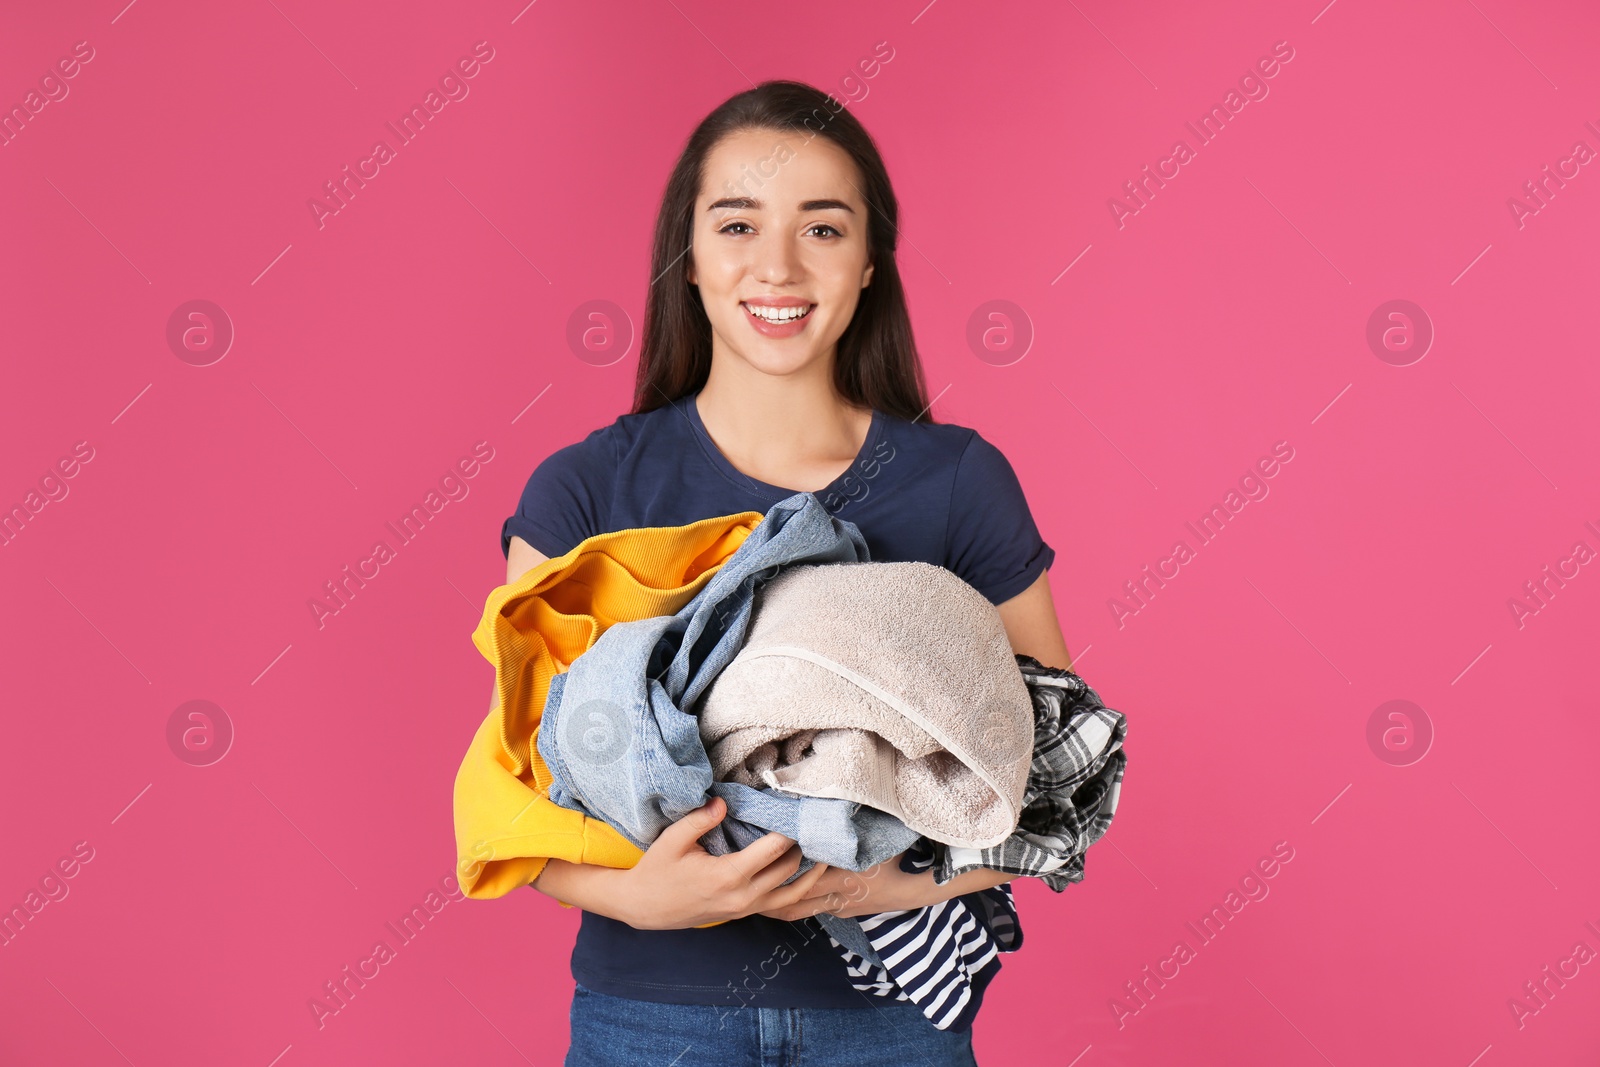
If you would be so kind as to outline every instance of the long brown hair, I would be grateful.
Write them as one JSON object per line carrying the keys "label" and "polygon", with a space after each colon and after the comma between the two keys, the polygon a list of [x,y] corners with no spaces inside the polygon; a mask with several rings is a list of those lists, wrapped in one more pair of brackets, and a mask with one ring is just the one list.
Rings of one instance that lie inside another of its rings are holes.
{"label": "long brown hair", "polygon": [[647,412],[699,390],[708,379],[712,360],[712,329],[697,290],[687,278],[695,208],[707,155],[723,138],[752,128],[828,137],[852,158],[864,183],[859,190],[866,202],[868,254],[875,271],[837,345],[834,375],[836,389],[846,400],[909,420],[933,423],[896,260],[899,206],[874,140],[841,102],[809,84],[773,79],[729,98],[709,114],[691,134],[666,184],[655,228],[651,274],[632,414]]}

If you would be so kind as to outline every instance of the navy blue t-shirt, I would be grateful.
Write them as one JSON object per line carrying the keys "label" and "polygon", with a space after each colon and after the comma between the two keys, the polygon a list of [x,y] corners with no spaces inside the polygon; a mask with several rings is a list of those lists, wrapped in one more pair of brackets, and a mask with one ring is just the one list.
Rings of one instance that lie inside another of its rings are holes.
{"label": "navy blue t-shirt", "polygon": [[[1054,551],[1041,537],[1014,471],[1003,454],[971,428],[906,420],[875,410],[867,437],[852,466],[816,496],[831,514],[858,526],[876,562],[923,561],[948,568],[998,605],[1028,588],[1054,561]],[[738,471],[709,438],[692,394],[647,413],[625,415],[539,462],[501,533],[503,555],[516,535],[549,558],[559,557],[590,536],[625,529],[681,525],[745,511],[763,512],[798,491],[767,484]],[[657,1002],[762,1007],[870,1007],[872,1001],[852,988],[842,959],[814,918],[789,923],[758,914],[700,929],[642,930],[585,910],[570,963],[575,981],[596,992]]]}

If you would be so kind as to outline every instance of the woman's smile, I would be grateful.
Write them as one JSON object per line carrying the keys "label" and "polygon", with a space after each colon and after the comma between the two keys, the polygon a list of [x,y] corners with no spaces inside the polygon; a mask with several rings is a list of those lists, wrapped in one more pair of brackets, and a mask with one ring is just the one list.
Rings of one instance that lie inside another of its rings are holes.
{"label": "woman's smile", "polygon": [[764,336],[776,338],[792,337],[804,330],[816,305],[808,302],[791,303],[786,301],[781,303],[773,303],[757,300],[741,302],[740,306],[745,312],[745,317],[756,331]]}

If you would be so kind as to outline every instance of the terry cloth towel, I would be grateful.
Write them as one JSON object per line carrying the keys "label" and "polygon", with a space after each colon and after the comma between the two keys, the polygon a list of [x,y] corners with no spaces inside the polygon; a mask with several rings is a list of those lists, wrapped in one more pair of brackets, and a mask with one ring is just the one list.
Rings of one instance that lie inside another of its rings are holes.
{"label": "terry cloth towel", "polygon": [[1106,707],[1096,691],[1072,670],[1045,667],[1035,658],[1019,654],[1015,657],[1032,699],[1035,721],[1032,759],[1019,826],[1006,840],[991,848],[975,849],[949,846],[937,841],[920,840],[901,860],[901,869],[913,873],[932,868],[937,885],[969,870],[983,868],[1039,878],[1055,893],[1084,878],[1084,858],[1089,846],[1103,836],[1112,821],[1126,767],[1124,715]]}
{"label": "terry cloth towel", "polygon": [[813,494],[804,491],[776,503],[698,595],[673,615],[613,625],[550,684],[536,745],[550,772],[549,801],[605,821],[638,847],[645,848],[669,825],[717,794],[727,802],[726,818],[698,839],[708,852],[721,856],[745,847],[773,830],[798,842],[804,857],[792,880],[819,861],[858,872],[904,852],[921,834],[892,815],[849,798],[798,796],[715,776],[694,712],[698,701],[744,643],[758,589],[792,564],[845,564],[868,560],[868,545],[854,524],[834,518]]}
{"label": "terry cloth towel", "polygon": [[699,713],[700,733],[716,778],[803,796],[841,798],[893,815],[923,836],[974,851],[1002,844],[1019,825],[1034,739],[1034,709],[998,610],[989,600],[953,572],[923,561],[790,566],[760,589],[745,645],[711,684]]}
{"label": "terry cloth towel", "polygon": [[[976,852],[922,839],[901,858],[900,869],[914,874],[933,868],[937,884],[978,866],[1038,878],[1058,893],[1083,878],[1085,851],[1110,827],[1125,767],[1125,717],[1105,707],[1096,692],[1073,671],[1042,666],[1035,658],[1017,653],[1014,660],[1028,688],[1035,715],[1034,755],[1020,827],[1002,844]],[[970,1026],[981,1004],[984,988],[1001,967],[998,954],[1020,948],[1022,935],[1009,883],[922,908],[844,919],[824,914],[817,916],[845,960],[854,988],[869,995],[913,1001],[939,1029],[961,1030]]]}
{"label": "terry cloth towel", "polygon": [[711,518],[683,526],[629,529],[589,537],[565,554],[537,565],[514,582],[492,590],[471,641],[495,669],[496,701],[475,734],[457,772],[453,790],[458,877],[466,895],[477,900],[498,897],[535,880],[549,858],[621,868],[634,866],[643,852],[605,823],[549,801],[551,775],[534,744],[549,683],[614,624],[676,612],[693,599],[764,518],[754,511]]}

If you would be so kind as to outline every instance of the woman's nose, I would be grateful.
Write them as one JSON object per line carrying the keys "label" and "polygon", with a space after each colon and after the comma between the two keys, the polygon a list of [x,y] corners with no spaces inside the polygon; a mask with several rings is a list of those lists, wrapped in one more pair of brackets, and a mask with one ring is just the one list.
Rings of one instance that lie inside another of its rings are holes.
{"label": "woman's nose", "polygon": [[779,285],[787,284],[797,280],[801,269],[796,243],[790,237],[767,235],[757,246],[753,273],[756,278],[766,284]]}

